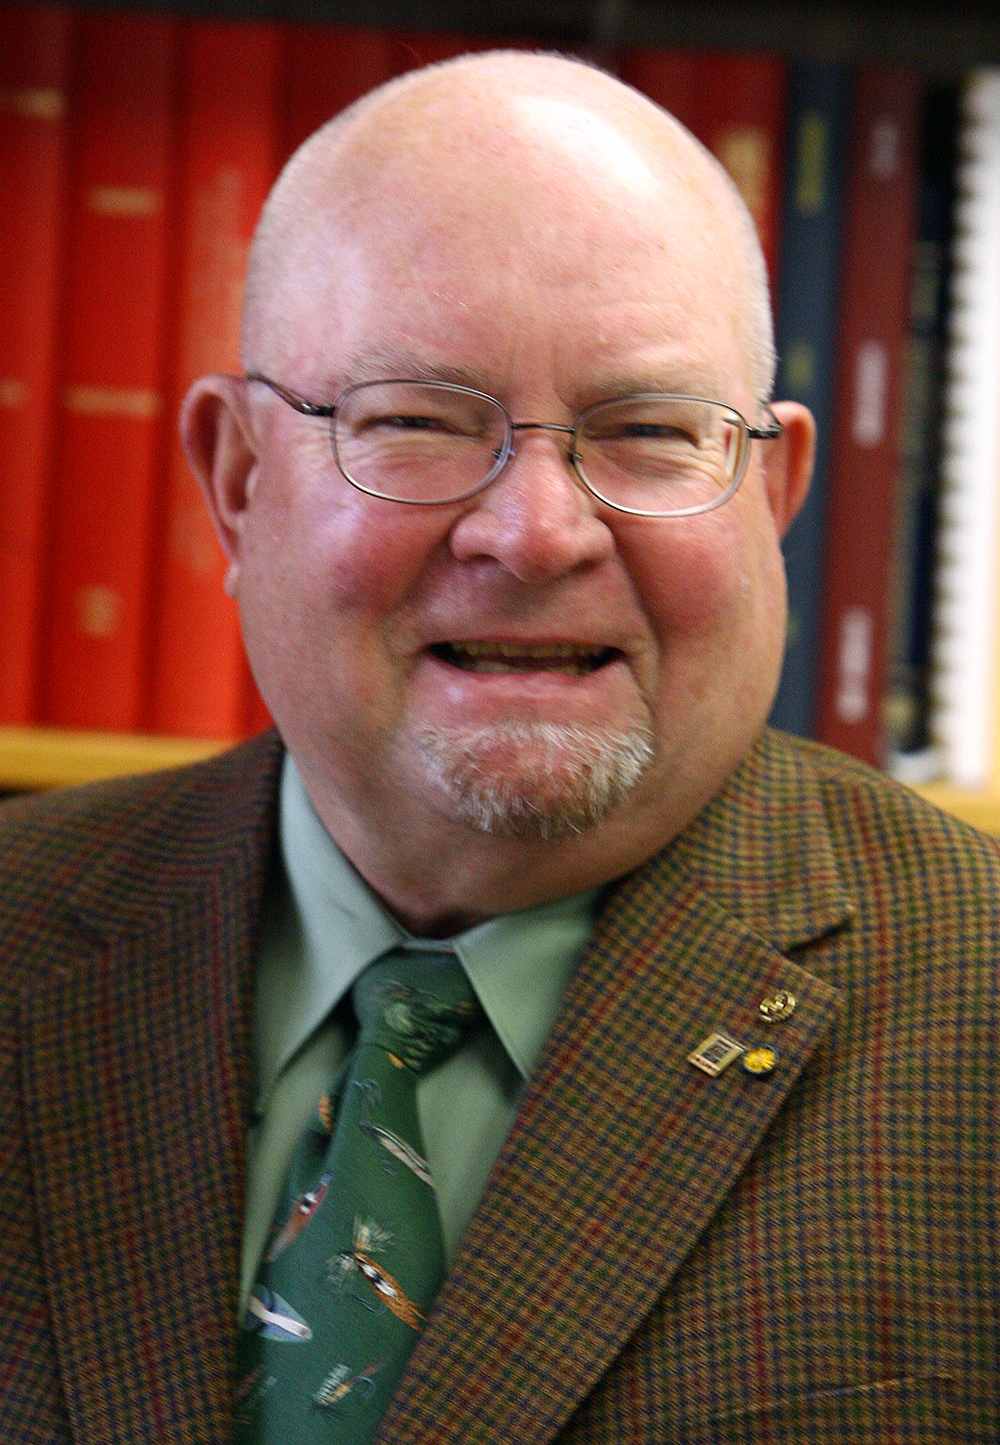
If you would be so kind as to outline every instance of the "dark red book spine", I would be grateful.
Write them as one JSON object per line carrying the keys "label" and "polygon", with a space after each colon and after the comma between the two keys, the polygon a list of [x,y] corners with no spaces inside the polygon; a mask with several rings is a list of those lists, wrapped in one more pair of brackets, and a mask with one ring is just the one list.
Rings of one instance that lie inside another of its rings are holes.
{"label": "dark red book spine", "polygon": [[68,90],[72,32],[71,11],[59,4],[7,4],[0,6],[0,270],[4,297],[0,312],[0,721],[13,724],[37,720],[48,528],[58,324],[66,178]]}
{"label": "dark red book spine", "polygon": [[284,59],[280,84],[280,144],[283,158],[291,153],[318,128],[354,101],[396,73],[396,40],[391,31],[347,27],[291,24],[286,27],[283,39]]}
{"label": "dark red book spine", "polygon": [[[238,349],[241,298],[252,232],[281,157],[279,116],[280,31],[271,24],[197,20],[189,23],[182,64],[181,151],[179,194],[179,251],[175,346],[168,415],[173,419],[191,382],[202,373],[240,371]],[[150,724],[156,732],[235,739],[247,731],[251,692],[236,606],[222,589],[227,565],[173,425],[165,479],[164,518],[153,625],[153,670]]]}
{"label": "dark red book spine", "polygon": [[777,269],[784,159],[783,153],[788,83],[788,64],[777,56],[755,53],[720,53],[669,49],[627,51],[619,57],[619,76],[675,116],[717,157],[732,177],[754,218],[773,282]]}
{"label": "dark red book spine", "polygon": [[779,56],[759,53],[707,53],[700,56],[696,71],[692,130],[729,172],[749,209],[757,228],[773,285],[778,272],[788,83],[788,63]]}
{"label": "dark red book spine", "polygon": [[917,133],[921,85],[912,73],[865,66],[857,74],[842,269],[837,370],[822,593],[816,735],[818,739],[879,767],[884,763],[882,708],[885,693],[889,589],[893,551],[902,377],[907,340],[909,280],[917,183]]}
{"label": "dark red book spine", "polygon": [[175,135],[176,22],[168,18],[118,12],[87,12],[81,16],[72,105],[73,125],[69,221],[66,262],[67,302],[55,467],[50,589],[42,716],[46,722],[81,728],[136,730],[143,725],[148,682],[148,611],[154,507],[163,448],[165,327]]}
{"label": "dark red book spine", "polygon": [[676,117],[683,124],[693,130],[700,118],[695,104],[697,56],[695,52],[681,49],[647,50],[634,49],[625,52],[620,56],[617,68],[620,78]]}

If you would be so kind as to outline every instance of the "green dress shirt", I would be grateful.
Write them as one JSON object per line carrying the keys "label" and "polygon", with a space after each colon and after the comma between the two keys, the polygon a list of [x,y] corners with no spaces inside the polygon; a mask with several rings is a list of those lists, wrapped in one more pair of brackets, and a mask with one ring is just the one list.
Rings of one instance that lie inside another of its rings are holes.
{"label": "green dress shirt", "polygon": [[[258,965],[254,1032],[255,1104],[249,1132],[241,1285],[243,1304],[250,1292],[297,1140],[351,1045],[353,1019],[345,997],[358,974],[379,955],[403,941],[440,949],[441,941],[414,940],[390,914],[341,853],[315,812],[294,762],[286,755],[281,782],[279,812],[280,859],[268,896]],[[492,1025],[418,1084],[418,1108],[426,1151],[440,1205],[447,1257],[450,1261],[483,1191],[490,1169],[511,1125],[523,1087],[553,1023],[563,992],[592,929],[598,889],[521,912],[495,917],[446,941],[459,957]]]}

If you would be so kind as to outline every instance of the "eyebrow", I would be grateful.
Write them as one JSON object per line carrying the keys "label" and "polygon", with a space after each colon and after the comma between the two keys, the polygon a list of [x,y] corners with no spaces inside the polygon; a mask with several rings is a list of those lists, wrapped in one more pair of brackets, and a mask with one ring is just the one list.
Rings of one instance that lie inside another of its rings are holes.
{"label": "eyebrow", "polygon": [[466,386],[476,390],[485,390],[481,377],[467,367],[444,364],[431,364],[416,354],[402,350],[376,347],[367,349],[348,358],[340,369],[338,390],[343,390],[347,386],[372,381],[399,379],[431,382],[436,381]]}
{"label": "eyebrow", "polygon": [[724,389],[721,378],[702,371],[682,371],[669,367],[655,372],[651,371],[624,372],[599,378],[595,386],[587,388],[596,392],[595,400],[611,399],[638,394],[673,394],[725,400],[721,393]]}
{"label": "eyebrow", "polygon": [[[356,353],[345,361],[336,380],[331,381],[330,395],[338,395],[349,386],[367,382],[397,379],[455,384],[491,395],[497,395],[483,375],[465,366],[429,362],[413,351],[375,346]],[[643,393],[688,395],[723,401],[721,377],[712,378],[707,371],[700,369],[682,371],[669,365],[661,372],[644,367],[639,370],[606,374],[587,385],[580,411],[597,402]]]}

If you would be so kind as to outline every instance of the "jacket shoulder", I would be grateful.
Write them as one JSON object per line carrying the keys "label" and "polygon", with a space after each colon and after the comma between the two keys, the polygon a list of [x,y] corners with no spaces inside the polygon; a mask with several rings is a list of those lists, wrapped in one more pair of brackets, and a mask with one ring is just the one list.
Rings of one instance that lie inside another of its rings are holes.
{"label": "jacket shoulder", "polygon": [[822,744],[781,734],[774,734],[786,748],[793,749],[814,774],[825,797],[828,814],[833,819],[884,817],[904,832],[961,850],[968,848],[990,860],[1000,860],[1000,839],[950,814],[925,798],[908,785],[860,761]]}
{"label": "jacket shoulder", "polygon": [[782,745],[793,749],[816,779],[831,844],[846,887],[890,933],[896,929],[907,935],[919,922],[930,941],[963,940],[965,948],[989,958],[1000,937],[1000,840],[941,810],[906,785],[820,744],[782,738]]}
{"label": "jacket shoulder", "polygon": [[202,763],[136,777],[114,780],[5,802],[0,808],[0,954],[8,960],[8,978],[35,957],[51,956],[82,920],[115,917],[199,886],[210,876],[232,869],[235,857],[244,873],[248,855],[266,859],[273,831],[277,784],[282,748],[272,732]]}
{"label": "jacket shoulder", "polygon": [[254,791],[254,783],[275,773],[282,749],[274,733],[268,733],[206,760],[182,767],[5,800],[0,806],[0,878],[17,877],[56,857],[64,881],[68,870],[79,868],[115,847],[133,850],[137,841],[146,841],[165,829],[193,829],[216,820],[227,808]]}

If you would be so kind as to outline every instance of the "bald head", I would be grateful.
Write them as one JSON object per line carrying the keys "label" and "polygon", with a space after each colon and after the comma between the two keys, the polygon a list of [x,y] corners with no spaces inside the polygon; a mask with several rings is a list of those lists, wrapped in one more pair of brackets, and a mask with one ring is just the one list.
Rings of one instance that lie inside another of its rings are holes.
{"label": "bald head", "polygon": [[[629,264],[629,254],[586,253],[589,201],[613,189],[623,210],[643,211],[672,192],[684,192],[698,213],[697,231],[686,238],[692,253],[715,261],[728,295],[719,298],[738,312],[752,388],[758,398],[769,397],[775,368],[766,268],[751,217],[726,172],[685,128],[646,98],[602,71],[560,56],[492,52],[462,57],[400,77],[368,94],[311,136],[288,162],[265,206],[252,247],[245,300],[242,351],[244,366],[280,374],[298,361],[296,320],[319,279],[315,268],[329,265],[329,239],[335,236],[346,266],[363,251],[377,228],[391,229],[409,192],[438,216],[439,239],[483,221],[484,267],[495,263],[501,249],[529,269],[537,264],[537,251],[559,235],[559,247],[576,231],[581,265],[607,268]],[[513,186],[531,203],[511,201]],[[435,242],[428,232],[421,243],[424,251]]]}

